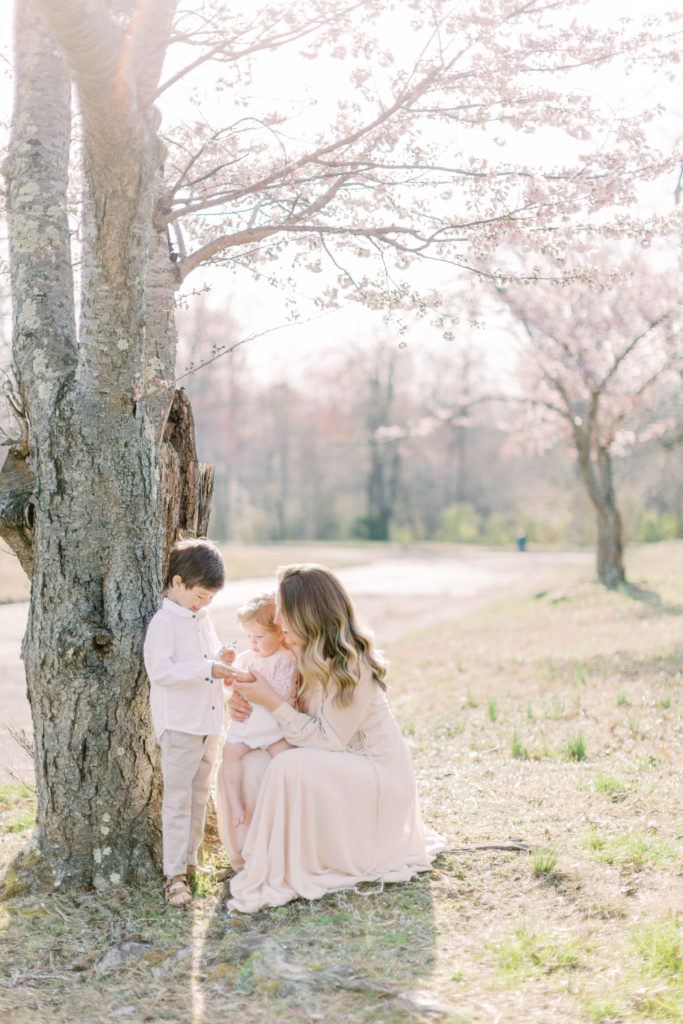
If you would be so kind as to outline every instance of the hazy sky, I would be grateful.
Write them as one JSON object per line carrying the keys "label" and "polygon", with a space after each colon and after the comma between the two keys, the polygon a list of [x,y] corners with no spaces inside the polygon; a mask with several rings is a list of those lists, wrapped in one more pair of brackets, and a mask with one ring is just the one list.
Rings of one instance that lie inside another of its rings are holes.
{"label": "hazy sky", "polygon": [[[379,332],[395,338],[396,344],[403,340],[399,328],[405,318],[398,312],[393,322],[383,323],[382,317],[352,302],[343,310],[321,314],[314,302],[322,275],[302,274],[297,277],[297,297],[302,319],[297,325],[288,325],[288,310],[285,296],[263,283],[255,285],[243,274],[237,279],[224,269],[196,270],[187,280],[188,289],[198,288],[205,279],[212,287],[212,302],[219,306],[228,303],[245,336],[270,331],[249,344],[250,361],[259,374],[271,378],[296,378],[304,374],[313,352],[318,360],[325,352],[333,352],[350,340],[356,341]],[[313,69],[304,62],[292,62],[290,55],[278,60],[269,56],[255,80],[253,89],[263,101],[282,95],[284,78],[290,86],[293,77],[298,77],[300,86]],[[590,88],[605,89],[605,103],[610,103],[625,85],[633,104],[673,96],[673,87],[665,86],[661,74],[627,82],[615,81],[606,71],[600,79],[592,78]],[[654,10],[671,8],[670,0],[636,0],[626,4],[611,0],[594,0],[593,6],[607,22],[613,22],[616,10],[638,17]],[[406,335],[410,346],[442,348],[445,344],[436,333],[422,325]],[[184,109],[183,85],[179,85],[162,98],[168,120]],[[344,66],[336,61],[326,75],[330,103],[344,80]],[[11,2],[3,0],[0,4],[0,35],[6,51],[10,36]],[[11,105],[11,88],[6,72],[0,79],[0,113],[8,116]],[[206,98],[206,113],[211,121],[221,120],[221,103],[227,103],[211,91]],[[403,48],[411,46],[410,36],[402,34],[391,40],[392,45]],[[670,119],[661,130],[674,136],[681,129]],[[291,257],[284,256],[281,267],[288,274],[291,269]],[[431,277],[439,271],[432,265],[428,272]],[[417,276],[425,275],[424,269],[417,269]],[[319,110],[325,108],[324,96],[322,100]],[[444,268],[444,283],[449,279]],[[504,344],[499,341],[498,346],[502,352]]]}
{"label": "hazy sky", "polygon": [[[343,310],[321,314],[314,303],[323,275],[301,274],[297,276],[297,303],[303,320],[295,325],[287,325],[288,309],[285,296],[262,282],[254,286],[243,273],[238,280],[222,269],[194,272],[188,279],[188,287],[196,286],[198,277],[203,273],[212,286],[212,302],[227,303],[246,334],[273,331],[249,343],[249,360],[260,375],[275,379],[303,377],[313,355],[318,360],[354,341],[380,333],[416,348],[442,350],[447,345],[435,330],[422,323],[402,336],[399,328],[407,319],[400,311],[386,324],[380,314],[373,313],[356,303],[349,303]],[[666,102],[673,89],[660,73],[634,75],[625,81],[621,73],[607,69],[587,77],[586,88],[604,104],[606,112],[625,102],[634,109],[643,103]],[[253,91],[263,101],[282,95],[284,90],[304,84],[307,76],[316,73],[311,63],[292,61],[291,51],[280,58],[267,57],[255,79]],[[606,24],[614,24],[615,11],[639,17],[658,9],[667,10],[671,0],[659,0],[619,3],[615,0],[594,0],[586,11],[592,10]],[[346,89],[343,65],[335,61],[327,68],[327,97],[321,97],[321,109],[335,100],[337,88]],[[433,264],[416,265],[413,274],[432,283],[441,276],[446,289],[453,271]],[[206,112],[211,121],[220,123],[222,102],[226,104],[225,121],[230,120],[229,98],[211,93],[207,98]],[[496,357],[505,357],[506,340],[492,329],[487,338]],[[409,34],[395,33],[386,43],[412,52],[414,42]],[[291,274],[291,254],[281,258],[282,277]],[[182,85],[168,98],[171,105],[182,101]],[[675,137],[675,128],[669,123],[656,131]],[[523,146],[533,150],[534,137],[523,135]],[[515,159],[506,151],[506,159]]]}

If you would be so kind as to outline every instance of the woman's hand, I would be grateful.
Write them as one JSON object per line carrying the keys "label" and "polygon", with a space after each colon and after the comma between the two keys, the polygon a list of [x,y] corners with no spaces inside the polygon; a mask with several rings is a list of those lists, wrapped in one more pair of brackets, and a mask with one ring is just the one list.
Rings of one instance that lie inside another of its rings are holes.
{"label": "woman's hand", "polygon": [[227,704],[231,719],[241,722],[248,719],[252,711],[252,707],[248,701],[243,697],[234,688]]}
{"label": "woman's hand", "polygon": [[283,703],[283,698],[267,681],[261,673],[253,669],[245,674],[235,670],[233,674],[234,685],[249,702],[261,705],[272,711]]}

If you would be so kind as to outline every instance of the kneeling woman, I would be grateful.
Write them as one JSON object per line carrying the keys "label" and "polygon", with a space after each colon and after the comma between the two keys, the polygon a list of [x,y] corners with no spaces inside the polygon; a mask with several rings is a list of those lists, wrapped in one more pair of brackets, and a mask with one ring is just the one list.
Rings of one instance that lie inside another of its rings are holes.
{"label": "kneeling woman", "polygon": [[239,873],[232,879],[230,908],[245,912],[281,905],[299,896],[310,899],[365,881],[401,882],[430,867],[433,858],[445,845],[441,838],[423,827],[410,755],[386,700],[385,666],[374,651],[371,639],[359,627],[349,598],[337,577],[322,565],[293,565],[280,570],[278,596],[279,621],[297,658],[301,685],[295,710],[258,674],[235,677],[243,697],[272,711],[292,747],[264,764],[257,750],[244,758],[247,824],[236,830],[231,824],[219,791],[219,832]]}

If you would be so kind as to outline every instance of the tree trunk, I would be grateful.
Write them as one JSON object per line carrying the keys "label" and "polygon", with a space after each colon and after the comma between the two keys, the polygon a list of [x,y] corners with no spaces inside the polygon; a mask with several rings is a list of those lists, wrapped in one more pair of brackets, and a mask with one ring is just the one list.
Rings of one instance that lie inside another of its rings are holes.
{"label": "tree trunk", "polygon": [[610,589],[615,589],[626,580],[623,559],[623,532],[621,518],[616,503],[610,452],[594,438],[594,427],[583,430],[576,428],[575,433],[579,471],[596,513],[598,535],[596,557],[597,579]]}
{"label": "tree trunk", "polygon": [[[20,538],[30,549],[33,572],[29,618],[23,649],[34,734],[38,819],[34,851],[18,862],[53,884],[74,883],[100,887],[148,874],[158,862],[160,791],[157,750],[151,730],[147,683],[141,656],[146,623],[159,605],[166,535],[173,535],[179,520],[188,532],[206,529],[207,502],[196,497],[198,489],[210,490],[210,474],[197,472],[190,408],[179,399],[180,413],[171,418],[162,445],[162,462],[171,465],[162,482],[159,437],[170,395],[135,405],[132,386],[145,370],[148,269],[162,150],[156,137],[156,113],[138,113],[124,66],[114,60],[110,93],[80,88],[85,129],[85,229],[80,333],[76,346],[66,198],[70,124],[70,84],[53,39],[27,5],[18,5],[16,25],[17,99],[7,168],[16,371],[29,432],[28,470],[33,476],[32,515]],[[99,74],[100,61],[78,61],[79,42],[87,49],[92,36],[83,20],[92,10],[45,5],[46,18],[73,18],[68,41],[77,79]],[[154,325],[154,345],[164,353],[159,376],[174,360],[167,306],[155,311],[167,326],[163,339]],[[164,488],[176,496],[166,501],[168,521],[164,520]],[[186,435],[180,442],[175,431],[180,418]],[[14,504],[18,529],[20,500]]]}
{"label": "tree trunk", "polygon": [[611,589],[617,589],[625,580],[625,573],[623,561],[623,546],[621,518],[617,509],[613,504],[605,504],[597,513],[597,526],[598,530],[597,547],[597,571],[598,579],[606,586]]}
{"label": "tree trunk", "polygon": [[[88,402],[76,387],[66,389],[53,418],[36,494],[35,569],[32,583],[30,615],[23,650],[34,731],[40,849],[56,877],[99,885],[149,873],[155,855],[159,797],[155,747],[149,722],[148,687],[140,657],[146,623],[158,606],[161,584],[162,521],[160,475],[155,444],[150,443],[148,424],[131,416],[123,417],[97,394]],[[59,480],[55,488],[41,482],[47,477]]]}
{"label": "tree trunk", "polygon": [[623,531],[621,517],[617,508],[613,479],[611,456],[606,447],[598,446],[597,454],[598,476],[600,484],[600,501],[595,504],[597,516],[598,537],[597,546],[597,569],[598,579],[610,589],[615,589],[626,580],[623,559]]}
{"label": "tree trunk", "polygon": [[214,478],[214,467],[200,464],[197,459],[194,422],[189,400],[182,389],[175,391],[165,426],[161,450],[164,529],[164,551],[163,562],[165,568],[171,547],[179,534],[186,536],[205,536],[207,532]]}

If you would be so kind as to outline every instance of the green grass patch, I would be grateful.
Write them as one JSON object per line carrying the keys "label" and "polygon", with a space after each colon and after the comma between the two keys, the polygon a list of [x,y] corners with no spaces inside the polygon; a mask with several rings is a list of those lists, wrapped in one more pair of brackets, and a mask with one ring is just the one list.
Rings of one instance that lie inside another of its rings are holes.
{"label": "green grass patch", "polygon": [[630,932],[630,943],[639,960],[640,976],[643,983],[636,990],[634,1001],[640,1014],[650,1020],[668,1020],[679,1022],[683,1019],[683,931],[675,917],[669,916],[662,919],[641,920]]}
{"label": "green grass patch", "polygon": [[13,782],[0,786],[0,810],[8,806],[14,805],[19,801],[32,800],[35,796],[27,787],[21,784]]}
{"label": "green grass patch", "polygon": [[0,827],[6,834],[20,834],[35,826],[36,804],[35,794],[25,786],[18,783],[9,783],[0,787]]}
{"label": "green grass patch", "polygon": [[510,752],[512,757],[516,759],[524,760],[528,759],[529,755],[526,747],[522,741],[516,729],[515,728],[510,744]]}
{"label": "green grass patch", "polygon": [[664,840],[640,833],[631,833],[605,836],[596,831],[591,831],[586,838],[585,845],[594,859],[602,863],[624,866],[660,868],[680,857],[680,846],[671,840]]}
{"label": "green grass patch", "polygon": [[30,810],[26,810],[21,812],[6,826],[9,832],[22,832],[34,826],[36,819],[35,812]]}
{"label": "green grass patch", "polygon": [[632,944],[642,959],[648,973],[655,975],[677,976],[683,985],[683,931],[674,917],[668,917],[662,920],[648,921],[641,923],[631,931]]}
{"label": "green grass patch", "polygon": [[581,966],[577,945],[573,940],[556,938],[544,932],[536,931],[525,921],[521,921],[515,928],[512,934],[505,936],[495,954],[495,962],[498,973],[503,976],[507,987],[515,987],[521,980],[540,974],[574,971]]}
{"label": "green grass patch", "polygon": [[570,735],[566,741],[565,750],[566,755],[570,760],[586,760],[586,747],[585,740],[581,731]]}
{"label": "green grass patch", "polygon": [[626,799],[630,786],[626,783],[611,774],[597,776],[594,785],[596,792],[603,793],[610,798],[613,802],[618,803]]}
{"label": "green grass patch", "polygon": [[553,874],[557,863],[558,856],[557,851],[549,847],[542,847],[533,851],[532,857],[533,861],[533,870],[535,875],[540,876]]}

